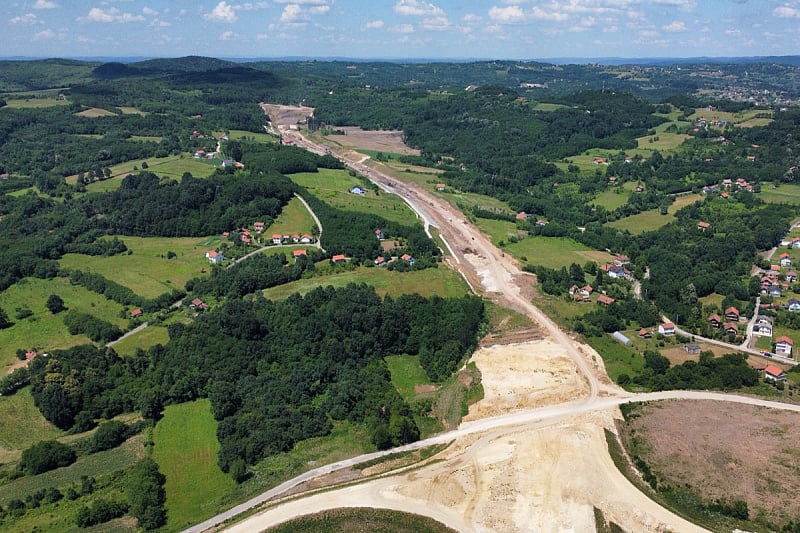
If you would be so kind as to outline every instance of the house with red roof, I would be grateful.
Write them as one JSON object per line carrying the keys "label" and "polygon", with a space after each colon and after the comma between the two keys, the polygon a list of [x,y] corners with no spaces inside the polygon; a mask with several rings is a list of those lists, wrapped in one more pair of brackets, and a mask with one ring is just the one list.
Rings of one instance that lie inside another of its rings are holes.
{"label": "house with red roof", "polygon": [[722,327],[723,327],[723,330],[727,333],[738,334],[738,324],[734,322],[725,322]]}
{"label": "house with red roof", "polygon": [[293,256],[295,260],[295,261],[300,257],[306,257],[308,252],[304,249],[293,250]]}
{"label": "house with red roof", "polygon": [[401,259],[410,265],[414,265],[415,261],[415,260],[411,255],[407,254],[402,254]]}
{"label": "house with red roof", "polygon": [[137,318],[142,316],[143,314],[143,310],[139,308],[135,308],[137,309],[133,309],[130,313],[130,318]]}
{"label": "house with red roof", "polygon": [[281,234],[273,234],[272,237],[272,243],[277,245],[282,243],[283,237]]}
{"label": "house with red roof", "polygon": [[378,256],[374,261],[375,266],[382,267],[380,266],[384,266],[388,263],[387,262],[385,258],[381,256]]}
{"label": "house with red roof", "polygon": [[641,328],[638,333],[639,337],[645,339],[651,339],[652,337],[652,332],[649,330],[645,328]]}
{"label": "house with red roof", "polygon": [[259,233],[263,232],[265,228],[265,223],[261,221],[258,221],[254,222],[254,230]]}
{"label": "house with red roof", "polygon": [[524,212],[520,212],[515,215],[515,219],[518,220],[526,220],[528,219],[528,215]]}
{"label": "house with red roof", "polygon": [[440,183],[436,184],[436,190],[439,191],[443,191],[446,189],[446,185],[443,183]]}
{"label": "house with red roof", "polygon": [[790,266],[792,262],[792,258],[791,254],[788,253],[784,253],[779,256],[780,262],[780,266],[782,267],[786,267]]}
{"label": "house with red roof", "polygon": [[787,357],[791,357],[792,352],[793,340],[786,336],[780,336],[775,341],[775,345],[774,352],[775,354]]}
{"label": "house with red roof", "polygon": [[778,367],[770,364],[765,367],[764,372],[765,380],[769,380],[774,382],[783,381],[787,379],[786,373]]}
{"label": "house with red roof", "polygon": [[384,234],[381,229],[377,228],[375,230],[375,234],[377,239],[381,240],[385,239]]}
{"label": "house with red roof", "polygon": [[726,320],[731,321],[738,322],[740,315],[738,310],[735,307],[731,306],[726,308],[724,314]]}
{"label": "house with red roof", "polygon": [[597,299],[597,303],[606,306],[613,304],[615,301],[615,299],[607,296],[608,295],[600,294]]}
{"label": "house with red roof", "polygon": [[222,252],[218,252],[214,250],[209,250],[205,255],[209,262],[213,264],[218,264],[223,262],[224,257]]}
{"label": "house with red roof", "polygon": [[717,328],[721,327],[722,321],[721,316],[717,314],[713,314],[708,317],[708,320],[712,327]]}
{"label": "house with red roof", "polygon": [[800,237],[796,237],[792,238],[790,246],[792,248],[800,248]]}
{"label": "house with red roof", "polygon": [[667,336],[675,334],[676,330],[675,324],[670,322],[666,322],[658,325],[658,332],[663,335]]}
{"label": "house with red roof", "polygon": [[333,255],[332,260],[333,264],[338,264],[346,262],[346,258],[345,255],[341,254],[336,254],[338,255]]}
{"label": "house with red roof", "polygon": [[697,228],[703,231],[707,231],[706,230],[711,228],[711,224],[708,222],[702,221],[697,223]]}
{"label": "house with red roof", "polygon": [[311,243],[313,239],[312,238],[311,236],[307,234],[303,234],[300,238],[299,241],[300,243],[307,244]]}

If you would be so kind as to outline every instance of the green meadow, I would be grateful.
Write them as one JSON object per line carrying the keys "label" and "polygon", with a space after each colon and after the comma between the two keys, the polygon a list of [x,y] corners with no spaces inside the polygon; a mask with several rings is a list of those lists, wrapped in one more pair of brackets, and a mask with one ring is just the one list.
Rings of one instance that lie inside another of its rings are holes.
{"label": "green meadow", "polygon": [[[132,255],[123,254],[109,257],[74,254],[66,254],[60,261],[62,268],[94,272],[129,288],[136,294],[146,298],[153,298],[174,289],[182,289],[187,281],[210,271],[211,267],[204,254],[224,242],[223,237],[188,238],[136,237],[125,236],[120,238],[129,249],[133,251]],[[177,255],[172,259],[167,259],[167,254],[171,251]]]}
{"label": "green meadow", "polygon": [[238,141],[243,140],[251,140],[256,142],[269,143],[275,143],[279,140],[276,136],[261,132],[262,133],[257,133],[241,130],[230,130],[228,134],[229,139]]}
{"label": "green meadow", "polygon": [[388,220],[410,225],[417,222],[416,216],[413,212],[398,196],[366,187],[368,192],[363,196],[349,192],[351,188],[357,185],[365,187],[364,183],[356,177],[351,176],[347,170],[319,169],[319,173],[300,173],[288,175],[294,182],[304,187],[321,200],[336,208],[346,210],[371,214],[378,214]]}
{"label": "green meadow", "polygon": [[0,464],[18,460],[22,450],[23,450],[42,440],[54,439],[65,434],[45,419],[35,405],[31,393],[30,387],[26,387],[9,396],[0,396]]}
{"label": "green meadow", "polygon": [[443,266],[433,269],[427,269],[418,271],[400,272],[390,271],[386,268],[370,267],[360,267],[352,271],[333,273],[329,275],[302,279],[262,291],[267,298],[278,300],[283,299],[295,293],[305,294],[318,287],[332,286],[336,288],[344,287],[351,283],[364,283],[373,287],[380,296],[388,295],[393,296],[416,293],[427,296],[437,295],[443,297],[459,297],[468,293],[468,288],[462,279],[458,274]]}
{"label": "green meadow", "polygon": [[[61,314],[54,315],[44,306],[50,294],[55,294],[62,298],[66,308],[87,313],[107,321],[123,329],[127,329],[128,321],[119,315],[123,310],[122,306],[80,286],[70,284],[68,280],[63,278],[47,279],[27,278],[0,292],[0,307],[5,310],[14,324],[8,328],[0,330],[0,373],[5,373],[14,364],[18,362],[15,354],[17,349],[45,351],[67,348],[91,342],[88,338],[82,335],[70,335],[65,325]],[[16,319],[17,309],[29,309],[32,314],[28,318]]]}
{"label": "green meadow", "polygon": [[[216,169],[218,160],[195,159],[188,154],[175,155],[162,158],[153,158],[145,159],[148,169],[142,169],[142,161],[138,160],[118,164],[110,167],[112,177],[102,181],[97,181],[87,185],[87,192],[104,192],[118,189],[123,178],[129,174],[135,173],[145,170],[159,176],[178,180],[182,179],[183,174],[187,172],[198,178],[209,177]],[[69,176],[66,181],[72,184],[76,183],[77,176]]]}
{"label": "green meadow", "polygon": [[593,199],[591,203],[604,208],[609,211],[612,211],[626,204],[631,193],[624,187],[614,186],[600,193]]}
{"label": "green meadow", "polygon": [[391,375],[391,379],[392,383],[404,400],[411,405],[417,397],[415,387],[419,385],[432,385],[420,363],[418,356],[406,355],[396,355],[384,357]]}
{"label": "green meadow", "polygon": [[220,446],[216,436],[217,423],[211,413],[209,400],[204,399],[182,404],[166,406],[163,417],[156,426],[153,433],[154,447],[153,456],[166,478],[166,485],[168,522],[167,530],[180,530],[219,512],[221,498],[236,487],[235,481],[219,469],[217,462],[217,453]]}
{"label": "green meadow", "polygon": [[312,229],[315,224],[314,220],[304,204],[297,198],[292,198],[282,211],[275,221],[267,228],[262,232],[268,237],[274,233],[285,235],[311,233]]}
{"label": "green meadow", "polygon": [[165,345],[169,342],[167,327],[150,325],[149,326],[126,338],[114,343],[113,348],[115,352],[122,356],[133,356],[138,348],[145,350],[158,344]]}
{"label": "green meadow", "polygon": [[794,205],[800,205],[800,185],[792,184],[780,184],[774,189],[768,184],[762,184],[761,192],[757,196],[766,202],[775,203],[786,203]]}
{"label": "green meadow", "polygon": [[6,104],[9,109],[38,109],[50,107],[67,105],[70,103],[66,100],[57,98],[58,97],[48,97],[46,98],[31,98],[9,99],[6,100]]}
{"label": "green meadow", "polygon": [[627,230],[632,234],[639,234],[648,231],[654,231],[675,220],[675,213],[681,209],[697,201],[701,200],[705,197],[700,194],[689,194],[676,197],[674,203],[668,207],[667,215],[662,215],[660,209],[656,209],[642,212],[632,216],[609,222],[608,226],[623,230]]}

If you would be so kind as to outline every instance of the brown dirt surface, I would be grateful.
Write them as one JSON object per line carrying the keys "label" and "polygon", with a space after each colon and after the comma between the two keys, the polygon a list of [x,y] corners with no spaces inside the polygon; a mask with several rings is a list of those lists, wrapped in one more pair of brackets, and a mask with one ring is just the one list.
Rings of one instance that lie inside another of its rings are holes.
{"label": "brown dirt surface", "polygon": [[310,107],[296,106],[290,106],[271,104],[263,104],[262,102],[261,107],[268,116],[270,120],[274,125],[288,127],[300,123],[304,123],[307,117],[313,114],[314,109]]}
{"label": "brown dirt surface", "polygon": [[373,150],[388,153],[407,155],[420,155],[420,150],[411,148],[405,145],[402,131],[386,130],[363,130],[357,127],[338,127],[335,129],[344,131],[345,135],[330,136],[331,140],[334,140],[345,148],[367,150]]}
{"label": "brown dirt surface", "polygon": [[761,516],[778,525],[800,516],[800,500],[796,496],[800,481],[800,413],[795,413],[733,403],[712,401],[666,401],[643,405],[625,425],[624,440],[628,443],[634,434],[640,444],[640,455],[662,482],[673,486],[687,484],[707,500],[716,498],[741,499],[747,502],[751,518]]}

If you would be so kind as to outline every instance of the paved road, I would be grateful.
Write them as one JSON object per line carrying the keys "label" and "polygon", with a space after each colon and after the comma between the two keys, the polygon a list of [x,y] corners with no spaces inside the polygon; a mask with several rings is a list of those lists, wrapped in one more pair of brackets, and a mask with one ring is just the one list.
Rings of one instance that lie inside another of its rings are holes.
{"label": "paved road", "polygon": [[148,323],[146,322],[127,332],[123,335],[117,339],[109,342],[104,347],[110,347],[130,336],[135,334],[143,330],[148,327]]}

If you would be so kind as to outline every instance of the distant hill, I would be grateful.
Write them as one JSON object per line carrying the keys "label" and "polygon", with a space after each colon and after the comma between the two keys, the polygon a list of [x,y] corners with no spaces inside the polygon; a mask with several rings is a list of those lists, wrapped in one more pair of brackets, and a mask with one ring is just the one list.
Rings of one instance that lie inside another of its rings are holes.
{"label": "distant hill", "polygon": [[168,73],[191,72],[201,72],[217,70],[235,67],[239,65],[232,61],[200,56],[187,56],[179,58],[171,58],[153,59],[132,63],[128,66],[151,73],[160,72]]}

